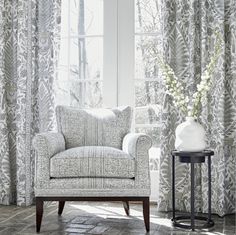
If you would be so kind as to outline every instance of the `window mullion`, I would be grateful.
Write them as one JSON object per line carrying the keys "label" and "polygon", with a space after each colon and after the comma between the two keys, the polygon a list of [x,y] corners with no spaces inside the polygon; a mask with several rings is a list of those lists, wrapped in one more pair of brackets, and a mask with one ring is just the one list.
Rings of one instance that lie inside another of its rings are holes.
{"label": "window mullion", "polygon": [[134,19],[135,21],[134,12],[134,0],[118,0],[118,105],[129,105],[134,106],[134,66]]}
{"label": "window mullion", "polygon": [[117,23],[118,25],[117,18],[117,0],[104,0],[104,35],[103,46],[104,50],[103,59],[103,102],[105,107],[112,107],[118,105],[117,94],[117,53],[118,53],[117,48]]}

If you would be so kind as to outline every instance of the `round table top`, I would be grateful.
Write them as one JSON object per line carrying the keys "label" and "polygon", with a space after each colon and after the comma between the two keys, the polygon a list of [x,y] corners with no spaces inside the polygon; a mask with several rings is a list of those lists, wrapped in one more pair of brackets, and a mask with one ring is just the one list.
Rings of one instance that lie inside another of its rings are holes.
{"label": "round table top", "polygon": [[188,157],[198,157],[202,158],[203,157],[210,156],[214,155],[214,151],[210,150],[205,150],[197,152],[182,151],[174,150],[172,152],[171,150],[171,155],[173,156]]}

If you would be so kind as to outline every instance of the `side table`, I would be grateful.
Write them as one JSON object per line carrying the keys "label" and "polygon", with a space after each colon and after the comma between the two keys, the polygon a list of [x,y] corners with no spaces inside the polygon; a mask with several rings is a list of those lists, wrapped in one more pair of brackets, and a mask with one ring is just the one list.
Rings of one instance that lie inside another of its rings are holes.
{"label": "side table", "polygon": [[[204,228],[208,228],[214,226],[214,222],[211,218],[211,158],[214,154],[214,152],[210,150],[206,150],[199,152],[187,152],[174,150],[171,152],[172,158],[172,199],[173,215],[172,222],[173,220],[173,225],[177,227],[195,230],[195,228],[199,229]],[[175,157],[179,157],[179,161],[182,163],[190,163],[191,165],[191,211],[190,215],[180,216],[176,216],[175,213]],[[194,197],[195,199],[194,192],[194,164],[197,163],[204,163],[207,156],[208,160],[208,215],[207,217],[199,216],[195,216],[194,207]],[[195,224],[195,220],[207,221],[206,222],[203,226],[196,226]],[[191,221],[190,225],[182,224],[184,223],[180,221],[186,220],[191,220]]]}

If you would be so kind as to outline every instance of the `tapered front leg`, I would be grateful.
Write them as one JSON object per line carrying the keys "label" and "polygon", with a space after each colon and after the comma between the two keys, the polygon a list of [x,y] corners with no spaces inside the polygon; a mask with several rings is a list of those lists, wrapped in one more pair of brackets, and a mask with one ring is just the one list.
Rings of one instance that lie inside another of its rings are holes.
{"label": "tapered front leg", "polygon": [[43,200],[36,197],[36,229],[37,233],[40,232],[41,225],[43,213]]}
{"label": "tapered front leg", "polygon": [[123,201],[124,210],[125,210],[127,216],[131,215],[130,214],[129,203],[128,201]]}
{"label": "tapered front leg", "polygon": [[61,215],[63,211],[65,203],[65,201],[59,201],[58,208],[58,214]]}
{"label": "tapered front leg", "polygon": [[144,221],[147,233],[148,231],[149,233],[150,227],[150,208],[149,201],[149,197],[145,197],[147,198],[144,198],[143,203],[143,213]]}

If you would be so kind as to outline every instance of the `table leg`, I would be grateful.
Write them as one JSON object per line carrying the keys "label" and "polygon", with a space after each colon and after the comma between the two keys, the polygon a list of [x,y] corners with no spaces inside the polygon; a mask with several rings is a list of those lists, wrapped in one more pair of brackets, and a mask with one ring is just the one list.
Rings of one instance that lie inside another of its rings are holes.
{"label": "table leg", "polygon": [[172,213],[173,217],[172,219],[175,223],[175,157],[176,156],[172,155],[172,207],[173,211]]}
{"label": "table leg", "polygon": [[208,223],[210,222],[211,218],[211,156],[208,156]]}
{"label": "table leg", "polygon": [[194,222],[194,164],[195,163],[191,162],[191,227],[193,232],[195,227]]}

